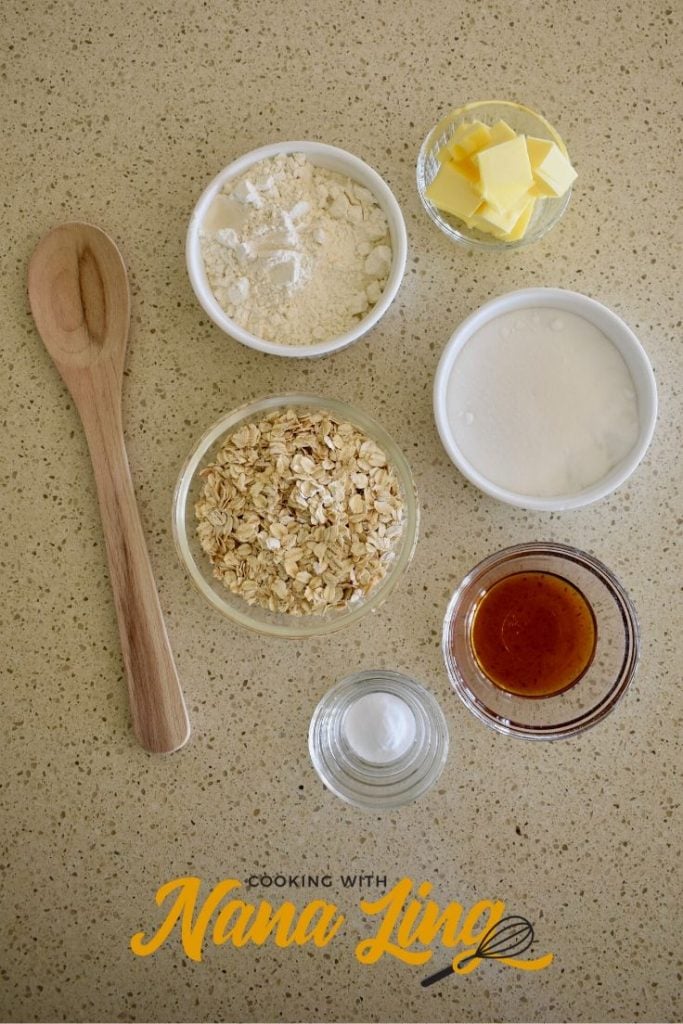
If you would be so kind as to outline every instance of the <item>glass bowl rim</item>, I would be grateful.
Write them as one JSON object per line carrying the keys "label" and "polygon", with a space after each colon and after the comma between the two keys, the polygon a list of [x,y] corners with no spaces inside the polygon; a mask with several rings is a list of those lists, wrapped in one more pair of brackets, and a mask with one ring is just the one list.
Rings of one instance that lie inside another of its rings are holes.
{"label": "glass bowl rim", "polygon": [[431,148],[432,142],[452,121],[483,107],[500,106],[514,109],[532,117],[541,123],[566,157],[569,158],[567,147],[559,132],[543,115],[531,108],[514,100],[489,99],[470,102],[452,110],[442,117],[430,130],[425,137],[419,150],[416,168],[417,191],[424,210],[432,221],[446,237],[457,244],[470,250],[496,252],[505,252],[521,248],[540,240],[554,228],[564,216],[572,195],[572,187],[565,193],[552,218],[541,228],[526,234],[523,238],[512,242],[507,242],[491,236],[490,240],[484,237],[476,238],[458,230],[445,223],[434,205],[427,199],[421,186],[428,152]]}
{"label": "glass bowl rim", "polygon": [[[548,541],[544,542],[531,542],[510,546],[493,553],[475,565],[463,578],[451,596],[444,616],[441,643],[442,655],[450,684],[467,709],[480,721],[498,733],[531,740],[553,740],[575,737],[602,721],[616,706],[625,694],[635,674],[640,659],[640,630],[638,618],[632,600],[619,579],[604,563],[589,553],[570,545]],[[471,690],[450,653],[450,632],[464,591],[489,570],[523,555],[557,555],[576,563],[591,572],[605,585],[618,606],[626,629],[626,638],[621,669],[607,692],[580,715],[562,723],[543,726],[531,726],[498,716]]]}
{"label": "glass bowl rim", "polygon": [[[411,468],[403,452],[383,426],[363,410],[337,399],[304,392],[288,392],[254,399],[222,415],[202,434],[183,463],[174,490],[172,508],[172,532],[178,558],[193,584],[217,611],[230,621],[259,634],[295,639],[328,635],[354,623],[382,605],[393,591],[414,555],[419,532],[420,510],[417,492]],[[400,481],[406,506],[404,517],[404,530],[398,555],[386,575],[364,600],[329,617],[323,615],[291,616],[291,623],[268,622],[267,617],[273,613],[259,607],[254,616],[251,606],[244,602],[245,612],[235,607],[213,590],[206,580],[206,575],[193,556],[189,546],[186,512],[190,490],[198,468],[206,454],[219,439],[242,422],[259,414],[290,406],[314,408],[332,412],[350,421],[373,437],[384,450]]]}

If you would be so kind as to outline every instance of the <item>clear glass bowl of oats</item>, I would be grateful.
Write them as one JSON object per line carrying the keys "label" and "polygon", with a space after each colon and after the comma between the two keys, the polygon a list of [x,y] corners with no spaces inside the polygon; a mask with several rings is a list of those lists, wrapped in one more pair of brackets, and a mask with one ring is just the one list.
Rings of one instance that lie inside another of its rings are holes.
{"label": "clear glass bowl of oats", "polygon": [[332,399],[298,393],[261,398],[222,416],[199,440],[183,466],[174,492],[173,531],[179,557],[197,588],[214,607],[231,621],[257,632],[292,638],[325,635],[349,625],[378,607],[389,596],[412,557],[417,541],[419,514],[415,487],[408,461],[385,430],[363,411]]}

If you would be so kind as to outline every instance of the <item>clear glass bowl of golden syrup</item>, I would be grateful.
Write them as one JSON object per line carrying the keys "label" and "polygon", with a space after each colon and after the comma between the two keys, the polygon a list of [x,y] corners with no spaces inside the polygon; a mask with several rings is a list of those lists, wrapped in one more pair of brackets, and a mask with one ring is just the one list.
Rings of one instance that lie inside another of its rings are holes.
{"label": "clear glass bowl of golden syrup", "polygon": [[556,739],[574,736],[603,720],[621,699],[634,675],[639,657],[639,629],[635,609],[622,585],[606,566],[590,555],[572,547],[547,542],[518,545],[496,553],[477,565],[463,580],[451,598],[444,621],[442,651],[451,684],[465,705],[478,719],[500,733],[531,739]]}

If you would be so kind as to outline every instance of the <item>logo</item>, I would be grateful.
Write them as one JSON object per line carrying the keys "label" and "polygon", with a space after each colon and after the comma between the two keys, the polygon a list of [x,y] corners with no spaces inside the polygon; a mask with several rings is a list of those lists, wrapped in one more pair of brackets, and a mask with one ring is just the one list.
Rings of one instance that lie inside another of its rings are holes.
{"label": "logo", "polygon": [[[354,953],[359,963],[371,966],[388,956],[415,968],[425,966],[437,952],[450,955],[450,963],[419,982],[425,988],[454,975],[462,977],[473,973],[485,960],[495,960],[511,968],[524,971],[539,971],[551,965],[553,953],[522,958],[536,941],[532,923],[520,915],[507,915],[505,901],[481,899],[468,908],[454,899],[443,906],[432,898],[433,885],[428,880],[416,886],[412,878],[402,878],[375,900],[366,894],[368,887],[386,885],[385,875],[340,876],[340,885],[363,892],[357,907],[367,921],[367,933],[355,940]],[[244,883],[236,878],[223,879],[202,896],[202,880],[194,875],[174,879],[159,887],[154,900],[166,915],[151,933],[139,931],[130,939],[130,950],[138,957],[149,957],[176,935],[188,959],[201,963],[207,944],[243,948],[250,945],[261,946],[271,943],[280,948],[311,946],[322,949],[343,939],[348,916],[330,898],[309,900],[300,908],[291,898],[280,901],[245,899],[252,888],[331,888],[335,882],[330,874],[319,876],[253,875]]]}

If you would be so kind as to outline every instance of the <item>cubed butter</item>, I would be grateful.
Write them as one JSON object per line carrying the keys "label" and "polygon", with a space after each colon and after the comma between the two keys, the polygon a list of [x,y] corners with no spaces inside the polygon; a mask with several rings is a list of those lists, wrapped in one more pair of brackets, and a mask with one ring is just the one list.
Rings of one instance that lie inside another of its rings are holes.
{"label": "cubed butter", "polygon": [[481,204],[482,200],[480,195],[473,185],[455,169],[452,160],[442,164],[434,179],[425,191],[426,198],[440,209],[464,220],[468,220]]}
{"label": "cubed butter", "polygon": [[525,136],[520,135],[510,140],[477,152],[474,157],[480,173],[480,189],[482,198],[492,206],[503,212],[514,206],[528,191],[534,180],[527,149]]}
{"label": "cubed butter", "polygon": [[456,130],[448,145],[452,157],[457,161],[472,154],[490,144],[491,138],[491,129],[486,125],[476,120],[472,122],[463,122]]}
{"label": "cubed butter", "polygon": [[[525,193],[521,199],[508,210],[503,212],[499,211],[489,203],[484,203],[472,220],[478,221],[482,220],[489,226],[506,235],[513,230],[529,204],[533,204],[533,200]],[[480,226],[478,222],[475,226]]]}
{"label": "cubed butter", "polygon": [[490,145],[495,145],[515,138],[516,134],[512,128],[503,120],[499,120],[490,128]]}
{"label": "cubed butter", "polygon": [[577,176],[568,159],[553,141],[519,135],[502,119],[490,127],[477,121],[461,123],[450,141],[437,153],[441,168],[426,192],[426,197],[440,209],[461,219],[467,226],[509,242],[517,241],[524,237],[532,218],[537,198],[562,196]]}
{"label": "cubed butter", "polygon": [[569,161],[553,141],[529,137],[526,142],[534,179],[534,185],[531,191],[542,196],[559,197],[565,194],[578,175]]}
{"label": "cubed butter", "polygon": [[497,238],[504,239],[505,233],[499,229],[494,227],[490,222],[486,220],[477,213],[464,222],[469,229],[475,229],[483,233],[492,235]]}
{"label": "cubed butter", "polygon": [[479,172],[471,157],[467,157],[459,161],[452,161],[452,165],[454,169],[458,173],[472,183],[477,183],[479,180]]}
{"label": "cubed butter", "polygon": [[507,241],[518,241],[524,236],[531,220],[536,202],[535,198],[531,197],[524,208],[516,223],[510,231],[508,231],[505,237]]}

